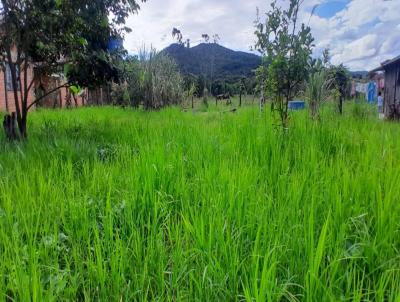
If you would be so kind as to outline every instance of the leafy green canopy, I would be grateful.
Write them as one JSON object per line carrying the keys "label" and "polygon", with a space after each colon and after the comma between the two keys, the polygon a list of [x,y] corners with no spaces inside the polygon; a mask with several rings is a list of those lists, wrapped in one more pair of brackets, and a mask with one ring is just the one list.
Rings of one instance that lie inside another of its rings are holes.
{"label": "leafy green canopy", "polygon": [[37,67],[46,71],[63,70],[60,66],[67,65],[64,70],[67,74],[69,81],[85,86],[92,85],[110,80],[118,81],[119,74],[115,58],[124,54],[121,47],[110,51],[109,45],[111,41],[122,41],[125,33],[129,32],[129,28],[125,27],[125,21],[129,14],[136,12],[139,7],[137,1],[129,0],[34,0],[27,1],[19,0],[1,0],[2,7],[3,25],[6,35],[1,35],[0,48],[4,50],[14,47],[20,54],[20,56],[28,59],[32,62],[40,63]]}
{"label": "leafy green canopy", "polygon": [[270,11],[266,13],[265,22],[261,21],[259,17],[256,22],[256,29],[255,33],[257,40],[255,47],[263,56],[263,64],[258,70],[259,81],[263,89],[277,106],[276,107],[280,113],[283,125],[287,123],[287,114],[288,102],[298,93],[308,76],[309,67],[314,39],[311,34],[311,28],[302,23],[299,27],[298,16],[299,11],[302,1],[298,0],[290,0],[289,9],[283,9],[277,5],[278,1],[276,0],[272,2]]}
{"label": "leafy green canopy", "polygon": [[[122,46],[122,39],[129,30],[125,25],[125,21],[129,14],[136,12],[139,7],[135,0],[6,0],[0,0],[0,61],[12,62],[10,66],[14,100],[17,121],[20,134],[23,138],[27,138],[27,117],[30,108],[44,97],[62,87],[97,86],[109,81],[120,82],[121,74],[118,62],[125,53]],[[63,73],[66,75],[66,81],[60,85],[38,97],[32,102],[28,102],[30,92],[43,74]],[[31,67],[35,68],[32,79],[28,79]]]}
{"label": "leafy green canopy", "polygon": [[343,102],[350,87],[349,88],[350,82],[350,74],[349,72],[345,66],[341,64],[342,65],[336,66],[331,66],[328,71],[328,77],[331,79],[333,88],[336,90],[337,97],[338,101],[338,109],[340,114],[344,113],[343,112]]}

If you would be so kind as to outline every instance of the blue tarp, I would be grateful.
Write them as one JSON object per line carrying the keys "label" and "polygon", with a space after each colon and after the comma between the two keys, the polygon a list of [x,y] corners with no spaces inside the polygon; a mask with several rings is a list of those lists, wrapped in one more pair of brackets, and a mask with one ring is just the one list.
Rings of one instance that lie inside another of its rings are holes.
{"label": "blue tarp", "polygon": [[291,110],[301,110],[305,108],[305,102],[301,100],[296,100],[294,101],[290,101],[288,105],[288,108]]}
{"label": "blue tarp", "polygon": [[375,102],[376,94],[377,90],[376,83],[371,81],[370,83],[369,81],[367,88],[367,92],[366,94],[368,103],[372,103]]}

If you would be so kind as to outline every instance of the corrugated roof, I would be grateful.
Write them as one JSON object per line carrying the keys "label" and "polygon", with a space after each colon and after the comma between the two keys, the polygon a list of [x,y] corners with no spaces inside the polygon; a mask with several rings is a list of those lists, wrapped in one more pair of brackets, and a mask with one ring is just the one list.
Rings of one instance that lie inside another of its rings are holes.
{"label": "corrugated roof", "polygon": [[381,63],[382,67],[385,67],[392,64],[399,63],[400,61],[400,56],[395,57],[394,59],[385,61],[386,62]]}
{"label": "corrugated roof", "polygon": [[372,74],[380,71],[384,71],[384,70],[383,66],[379,66],[381,67],[378,67],[368,72],[370,73],[368,74]]}
{"label": "corrugated roof", "polygon": [[374,73],[380,71],[384,71],[386,67],[393,64],[400,63],[400,56],[398,56],[390,60],[387,60],[381,63],[381,66],[374,69],[369,72],[369,74]]}

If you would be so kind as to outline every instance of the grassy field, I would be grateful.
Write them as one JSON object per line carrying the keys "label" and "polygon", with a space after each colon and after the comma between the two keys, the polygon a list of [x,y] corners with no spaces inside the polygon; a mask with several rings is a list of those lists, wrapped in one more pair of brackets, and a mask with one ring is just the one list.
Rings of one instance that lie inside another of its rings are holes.
{"label": "grassy field", "polygon": [[347,115],[340,117],[327,108],[320,123],[310,122],[305,111],[293,114],[290,131],[285,134],[273,128],[269,112],[262,114],[255,108],[245,108],[236,113],[202,112],[183,112],[174,108],[152,113],[109,108],[89,108],[66,111],[43,111],[31,113],[28,143],[6,144],[2,136],[0,146],[0,301],[337,301],[400,301],[400,124],[381,122],[364,107],[347,106]]}

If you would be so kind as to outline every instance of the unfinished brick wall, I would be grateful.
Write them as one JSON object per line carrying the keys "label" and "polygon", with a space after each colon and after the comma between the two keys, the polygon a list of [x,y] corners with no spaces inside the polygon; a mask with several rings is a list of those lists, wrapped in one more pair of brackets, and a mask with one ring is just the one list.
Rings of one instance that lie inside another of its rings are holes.
{"label": "unfinished brick wall", "polygon": [[[5,82],[5,75],[4,71],[0,69],[0,111],[9,112],[15,112],[15,107],[14,92],[12,91],[7,91],[6,83]],[[33,89],[31,89],[28,96],[28,104],[31,104],[34,100],[34,98]],[[28,84],[32,80],[33,74],[32,68],[29,68],[28,73]],[[23,74],[22,75],[22,82],[24,81]],[[18,93],[18,94],[20,98],[20,93]]]}
{"label": "unfinished brick wall", "polygon": [[[69,104],[68,105],[69,92],[69,88],[61,88],[41,101],[41,106],[49,108],[64,108],[69,106],[71,107],[80,106],[84,106],[84,97],[80,96],[76,96],[76,103],[72,96]],[[1,69],[0,74],[0,111],[7,112],[15,112],[14,91],[7,91],[5,80],[5,74]],[[50,83],[54,80],[50,78],[42,78],[42,85],[44,85],[46,89],[53,87]],[[30,90],[28,98],[28,104],[31,104],[35,99],[34,93],[35,87],[39,83],[35,83],[36,85]],[[33,72],[31,68],[28,73],[28,83],[32,80]],[[61,85],[58,81],[53,84]],[[83,95],[85,96],[88,92],[86,90]],[[20,93],[17,94],[20,96]]]}

